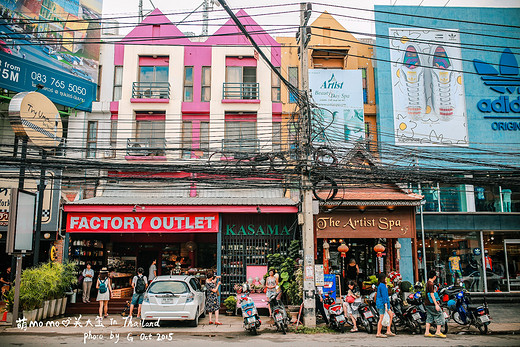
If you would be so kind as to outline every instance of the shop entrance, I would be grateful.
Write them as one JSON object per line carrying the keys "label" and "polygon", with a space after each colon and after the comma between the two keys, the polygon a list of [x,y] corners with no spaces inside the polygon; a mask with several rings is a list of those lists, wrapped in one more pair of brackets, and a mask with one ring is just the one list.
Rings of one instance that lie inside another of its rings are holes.
{"label": "shop entrance", "polygon": [[520,239],[505,239],[504,242],[505,255],[507,276],[508,290],[511,291],[520,291]]}
{"label": "shop entrance", "polygon": [[216,270],[217,265],[216,250],[217,235],[213,233],[197,234],[144,234],[134,233],[124,234],[118,233],[94,234],[72,233],[70,237],[70,261],[76,263],[80,272],[90,263],[95,272],[95,278],[103,267],[108,267],[114,288],[113,298],[127,298],[132,295],[131,280],[139,267],[143,267],[145,276],[149,276],[149,268],[153,260],[157,261],[157,275],[182,274],[188,274],[196,276],[204,283],[206,271]]}

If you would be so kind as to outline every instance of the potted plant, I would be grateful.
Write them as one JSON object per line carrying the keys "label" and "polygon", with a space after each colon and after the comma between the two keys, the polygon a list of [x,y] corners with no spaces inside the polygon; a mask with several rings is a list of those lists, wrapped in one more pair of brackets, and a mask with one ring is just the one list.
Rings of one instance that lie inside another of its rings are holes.
{"label": "potted plant", "polygon": [[236,307],[237,302],[235,297],[233,296],[229,296],[229,297],[225,299],[223,303],[227,310],[226,309],[226,314],[229,315],[233,315],[234,311]]}

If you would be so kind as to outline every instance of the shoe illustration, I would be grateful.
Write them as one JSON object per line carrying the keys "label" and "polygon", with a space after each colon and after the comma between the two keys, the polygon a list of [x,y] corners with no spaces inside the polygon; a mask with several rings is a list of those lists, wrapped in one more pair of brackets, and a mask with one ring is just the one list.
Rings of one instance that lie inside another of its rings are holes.
{"label": "shoe illustration", "polygon": [[449,58],[445,50],[442,46],[437,46],[434,53],[432,64],[432,96],[433,106],[442,118],[447,118],[453,115],[453,111],[454,107],[452,102],[451,89],[451,79],[452,73],[451,68],[452,66]]}
{"label": "shoe illustration", "polygon": [[408,96],[408,101],[407,110],[408,114],[412,119],[416,120],[420,119],[422,114],[425,112],[426,108],[425,83],[424,82],[424,67],[421,65],[419,56],[417,50],[413,45],[409,45],[405,51],[403,59],[403,65],[400,70],[399,78],[404,81],[404,85],[406,85],[406,89]]}

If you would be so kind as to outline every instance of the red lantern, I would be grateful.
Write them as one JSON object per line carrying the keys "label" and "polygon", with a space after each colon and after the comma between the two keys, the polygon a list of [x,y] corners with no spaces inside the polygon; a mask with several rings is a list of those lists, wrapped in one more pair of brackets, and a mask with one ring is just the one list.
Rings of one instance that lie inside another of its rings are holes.
{"label": "red lantern", "polygon": [[383,245],[379,244],[378,244],[374,247],[374,251],[377,253],[383,253],[385,251],[385,247]]}
{"label": "red lantern", "polygon": [[346,257],[346,253],[349,251],[349,247],[345,244],[344,243],[342,244],[338,247],[338,251],[341,252],[341,257],[345,258]]}
{"label": "red lantern", "polygon": [[379,244],[378,244],[374,247],[374,251],[377,253],[378,263],[378,273],[384,272],[383,271],[383,261],[382,254],[385,250],[385,248],[383,245]]}

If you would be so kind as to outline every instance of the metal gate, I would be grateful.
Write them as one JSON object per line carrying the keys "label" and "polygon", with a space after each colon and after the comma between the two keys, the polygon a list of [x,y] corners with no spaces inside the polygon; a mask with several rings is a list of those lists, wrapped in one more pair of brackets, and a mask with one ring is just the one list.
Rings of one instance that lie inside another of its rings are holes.
{"label": "metal gate", "polygon": [[[223,215],[222,232],[222,286],[221,293],[224,298],[235,293],[233,288],[235,284],[241,284],[246,282],[247,266],[254,265],[260,265],[267,266],[267,257],[269,254],[280,253],[286,256],[291,242],[295,237],[297,228],[296,216],[291,214],[275,215],[265,215]],[[229,231],[229,225],[233,226],[233,233]]]}

